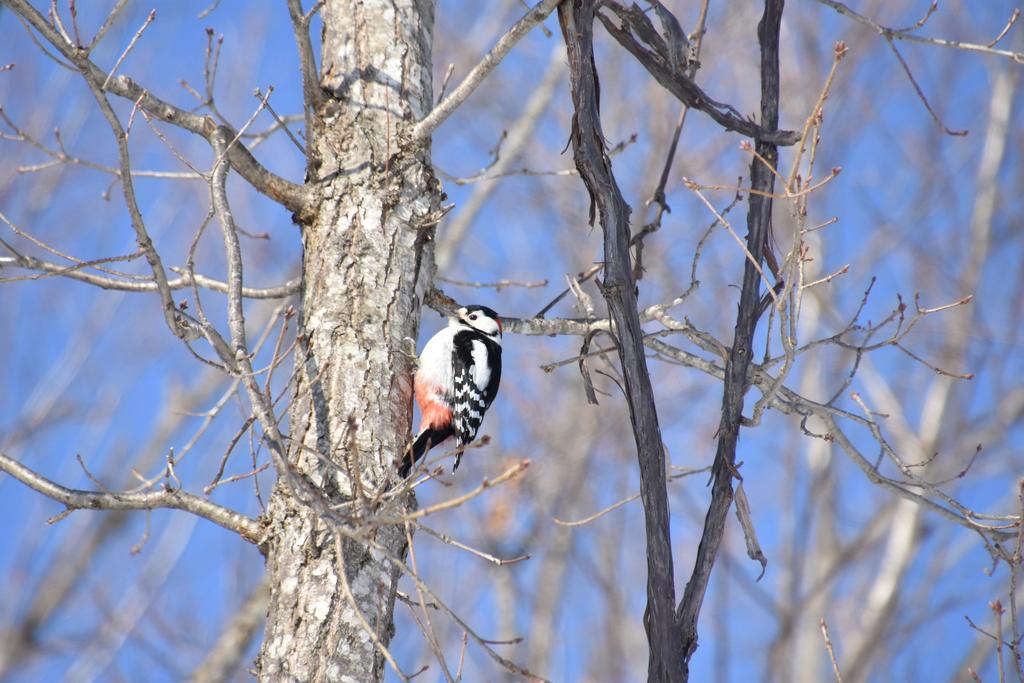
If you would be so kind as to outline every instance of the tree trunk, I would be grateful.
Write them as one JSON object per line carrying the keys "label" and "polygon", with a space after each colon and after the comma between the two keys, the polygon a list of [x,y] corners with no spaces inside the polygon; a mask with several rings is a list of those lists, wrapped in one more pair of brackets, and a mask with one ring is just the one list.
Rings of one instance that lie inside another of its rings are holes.
{"label": "tree trunk", "polygon": [[[413,150],[399,140],[405,127],[428,113],[432,102],[431,63],[434,0],[328,0],[321,9],[324,26],[319,99],[310,120],[308,181],[320,197],[318,210],[304,229],[304,277],[295,399],[290,416],[290,462],[333,506],[347,502],[350,516],[360,512],[360,493],[372,497],[397,476],[393,464],[410,437],[412,364],[408,339],[417,337],[420,303],[433,271],[432,232],[440,201],[440,190],[431,168],[428,146]],[[261,680],[380,681],[386,664],[381,649],[391,639],[398,568],[388,557],[403,559],[406,549],[405,529],[393,527],[362,530],[353,522],[347,531],[364,534],[368,544],[345,539],[283,475],[275,488],[268,511],[270,602],[265,638],[259,660]]]}

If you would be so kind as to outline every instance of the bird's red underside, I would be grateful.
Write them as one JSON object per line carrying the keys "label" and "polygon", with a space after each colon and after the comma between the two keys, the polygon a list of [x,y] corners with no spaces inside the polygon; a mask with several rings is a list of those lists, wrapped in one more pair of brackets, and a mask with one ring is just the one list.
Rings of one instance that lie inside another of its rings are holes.
{"label": "bird's red underside", "polygon": [[421,411],[421,418],[420,431],[429,428],[440,428],[450,423],[452,418],[452,412],[450,408],[437,401],[434,397],[441,392],[439,388],[427,386],[416,386],[415,397]]}

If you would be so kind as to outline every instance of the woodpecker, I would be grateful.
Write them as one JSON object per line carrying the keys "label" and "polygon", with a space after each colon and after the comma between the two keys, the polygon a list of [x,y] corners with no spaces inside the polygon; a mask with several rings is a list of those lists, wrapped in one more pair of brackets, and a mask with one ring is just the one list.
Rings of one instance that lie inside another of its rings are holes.
{"label": "woodpecker", "polygon": [[[408,476],[413,464],[425,455],[427,451],[453,436],[457,447],[465,446],[474,440],[487,410],[497,394],[501,373],[502,327],[497,313],[489,307],[474,305],[458,309],[455,316],[449,318],[448,326],[437,333],[428,341],[420,355],[418,369],[414,377],[414,395],[421,412],[420,432],[403,457],[399,470],[402,477]],[[459,452],[452,471],[457,469],[461,456]]]}

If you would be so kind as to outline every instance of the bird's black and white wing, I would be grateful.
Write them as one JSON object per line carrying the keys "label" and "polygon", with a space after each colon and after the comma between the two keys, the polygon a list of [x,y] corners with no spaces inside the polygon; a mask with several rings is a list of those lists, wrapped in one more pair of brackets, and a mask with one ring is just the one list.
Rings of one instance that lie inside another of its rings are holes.
{"label": "bird's black and white wing", "polygon": [[[454,393],[452,405],[454,430],[457,446],[465,446],[475,439],[487,410],[497,394],[501,371],[501,347],[482,335],[471,332],[459,332],[453,346],[453,371]],[[459,455],[454,466],[458,467]]]}

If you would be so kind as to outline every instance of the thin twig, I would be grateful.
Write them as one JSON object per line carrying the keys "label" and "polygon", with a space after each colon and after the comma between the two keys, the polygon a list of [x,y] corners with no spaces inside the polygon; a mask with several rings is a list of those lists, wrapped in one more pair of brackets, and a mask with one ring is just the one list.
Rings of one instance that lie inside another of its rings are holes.
{"label": "thin twig", "polygon": [[434,537],[444,543],[463,550],[494,564],[498,566],[503,566],[517,563],[529,560],[531,556],[528,554],[524,554],[510,558],[501,558],[464,544],[456,540],[447,534],[443,534],[421,524],[417,523],[417,528]]}
{"label": "thin twig", "polygon": [[192,325],[185,315],[175,307],[167,282],[167,276],[162,260],[149,235],[138,203],[130,170],[131,166],[127,135],[97,78],[93,77],[83,66],[83,75],[113,133],[117,144],[123,196],[139,246],[145,252],[162,305],[165,321],[172,334],[184,340],[194,336]]}
{"label": "thin twig", "polygon": [[[274,120],[285,132],[287,136],[304,157],[306,153],[305,147],[292,132],[288,126],[287,121],[277,114],[269,102],[269,93],[265,100],[260,90],[256,88],[253,93],[255,97],[262,100],[267,110],[271,115]],[[244,133],[240,132],[240,136]]]}
{"label": "thin twig", "polygon": [[103,38],[112,26],[117,18],[128,2],[128,0],[118,0],[111,10],[87,47],[88,52],[92,52],[95,47]]}
{"label": "thin twig", "polygon": [[156,9],[150,11],[144,22],[136,32],[125,49],[118,58],[103,82],[101,90],[106,91],[111,80],[124,60],[141,37],[143,33],[155,19]]}
{"label": "thin twig", "polygon": [[[305,187],[286,180],[274,174],[260,164],[243,145],[233,145],[230,152],[232,165],[255,189],[281,204],[301,217],[306,215],[310,202],[310,191]],[[154,96],[125,75],[111,79],[102,92],[108,92],[138,104],[145,111],[164,122],[180,127],[209,140],[216,125],[210,117],[199,115],[174,106]],[[67,42],[27,0],[3,0],[20,18],[36,30],[28,32],[34,42],[37,31],[56,50],[75,65],[72,70],[82,73],[88,82],[96,84],[97,88],[106,81],[107,74]]]}
{"label": "thin twig", "polygon": [[998,676],[999,683],[1005,683],[1004,659],[1003,654],[1002,618],[1004,611],[1000,600],[994,600],[989,605],[995,617],[996,630],[995,637],[996,641]]}
{"label": "thin twig", "polygon": [[[10,265],[29,270],[38,271],[46,276],[58,276],[76,280],[105,289],[138,293],[157,292],[160,286],[152,278],[132,280],[125,280],[103,276],[81,271],[81,269],[95,267],[99,264],[136,259],[140,253],[123,256],[107,257],[90,261],[76,261],[74,265],[64,266],[19,253],[6,264],[0,263],[0,267]],[[179,277],[167,281],[168,290],[176,291],[197,285],[206,289],[223,293],[227,291],[228,283],[199,274],[190,274],[177,267],[170,267],[171,272],[179,273]],[[265,288],[243,287],[242,297],[254,299],[269,299],[286,298],[297,294],[301,285],[301,278],[295,278],[282,285]]]}
{"label": "thin twig", "polygon": [[1004,27],[993,40],[986,44],[986,47],[992,48],[1004,38],[1021,15],[1021,10],[1015,7],[1009,19]]}
{"label": "thin twig", "polygon": [[835,678],[837,683],[842,683],[842,678],[838,664],[835,655],[826,622],[824,618],[820,618],[820,626],[827,652],[829,656]]}
{"label": "thin twig", "polygon": [[475,90],[507,55],[516,44],[534,27],[543,21],[562,0],[541,0],[502,36],[495,45],[467,75],[459,85],[423,119],[412,128],[411,135],[412,140],[419,142],[426,140]]}
{"label": "thin twig", "polygon": [[906,62],[896,46],[892,37],[886,34],[886,42],[893,53],[896,57],[912,85],[919,99],[924,105],[934,121],[946,135],[955,136],[966,136],[969,130],[953,130],[947,127],[932,107],[912,73],[909,66]]}
{"label": "thin twig", "polygon": [[380,525],[400,524],[420,519],[434,513],[458,507],[486,491],[516,478],[530,466],[531,460],[521,460],[509,467],[497,477],[492,480],[484,479],[482,483],[471,491],[451,499],[417,510],[405,514],[399,517],[382,516],[369,518],[372,523]]}
{"label": "thin twig", "polygon": [[[874,20],[857,12],[838,0],[815,0],[820,4],[830,7],[839,13],[875,30],[882,36],[901,40],[982,53],[1010,58],[1019,64],[1024,64],[1024,53],[1005,50],[996,49],[990,45],[978,44],[948,39],[918,36],[911,33],[900,33],[893,29],[885,27]],[[1000,37],[1005,34],[1001,33]]]}
{"label": "thin twig", "polygon": [[[755,259],[748,246],[738,235],[727,220],[720,214],[702,192],[688,179],[684,178],[683,183],[695,193],[698,197],[713,214],[719,224],[726,228],[730,235],[742,249],[748,263],[752,265],[765,285],[773,301],[778,302],[778,297],[771,282],[766,275],[760,263]],[[770,199],[771,192],[751,193],[751,195],[761,198]]]}
{"label": "thin twig", "polygon": [[436,99],[436,103],[439,104],[444,98],[448,86],[455,69],[454,63],[449,63],[444,74],[439,92]]}
{"label": "thin twig", "polygon": [[343,539],[339,534],[335,539],[335,554],[338,564],[338,575],[343,596],[350,604],[351,612],[355,614],[361,627],[391,667],[402,680],[408,681],[410,677],[399,666],[387,647],[382,641],[376,630],[371,625],[367,619],[352,592],[347,572],[345,559],[346,555],[343,545]]}
{"label": "thin twig", "polygon": [[[430,647],[441,666],[442,671],[448,683],[455,683],[455,679],[450,672],[444,652],[437,639],[423,592],[417,586],[417,596],[424,622],[419,625]],[[410,563],[414,572],[419,573],[410,523],[405,523],[404,528]],[[415,610],[413,616],[416,617]]]}
{"label": "thin twig", "polygon": [[458,286],[478,288],[495,288],[498,292],[507,287],[536,288],[545,287],[550,283],[547,279],[532,281],[513,280],[505,279],[493,282],[464,281],[440,276],[436,276],[434,279],[441,282]]}
{"label": "thin twig", "polygon": [[[637,492],[618,501],[582,519],[571,521],[567,521],[552,517],[552,521],[560,526],[571,527],[576,527],[586,525],[623,506],[639,498],[641,494]],[[710,466],[701,468],[693,469],[679,468],[683,471],[675,471],[667,477],[668,482],[676,479],[710,471]]]}

